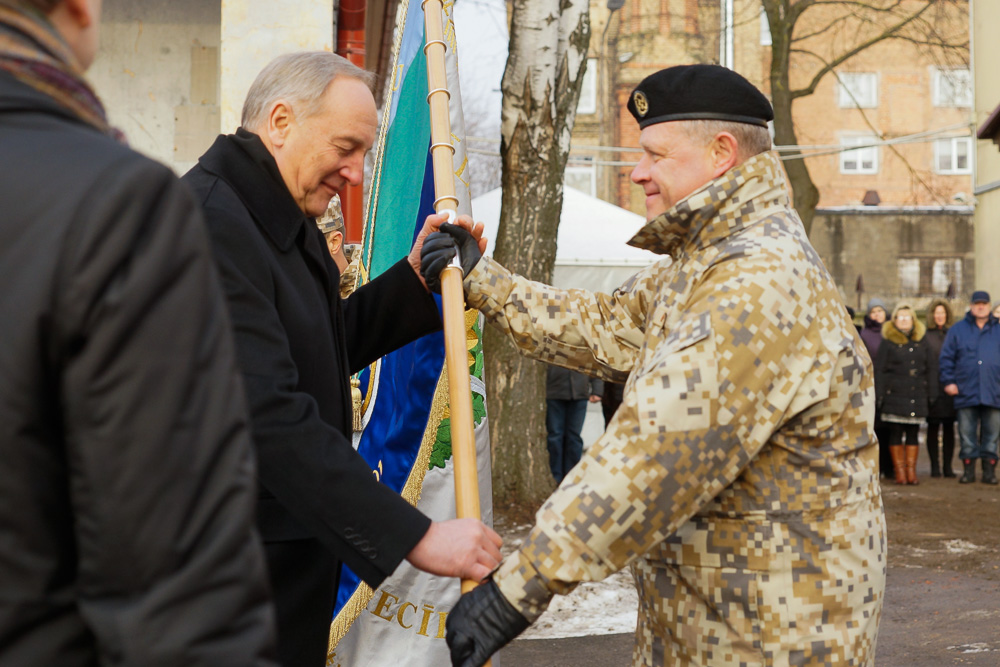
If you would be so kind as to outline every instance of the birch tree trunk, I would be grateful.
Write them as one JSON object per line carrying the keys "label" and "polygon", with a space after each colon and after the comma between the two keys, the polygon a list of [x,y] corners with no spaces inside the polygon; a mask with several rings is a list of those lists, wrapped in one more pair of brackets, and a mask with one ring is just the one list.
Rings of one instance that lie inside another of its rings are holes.
{"label": "birch tree trunk", "polygon": [[[533,280],[551,282],[556,252],[556,234],[563,201],[562,184],[590,38],[589,4],[587,0],[514,0],[508,59],[502,83],[503,94],[501,140],[503,202],[494,256],[504,267]],[[492,441],[495,508],[502,510],[512,506],[532,511],[553,489],[546,445],[544,364],[522,357],[511,343],[489,326],[485,334],[487,395]]]}

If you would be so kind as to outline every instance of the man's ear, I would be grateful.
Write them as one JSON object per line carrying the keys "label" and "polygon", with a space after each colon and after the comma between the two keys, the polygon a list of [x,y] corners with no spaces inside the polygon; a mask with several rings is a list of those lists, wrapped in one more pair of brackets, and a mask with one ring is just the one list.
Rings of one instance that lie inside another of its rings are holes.
{"label": "man's ear", "polygon": [[91,0],[65,0],[62,4],[65,11],[82,30],[89,27],[95,22],[95,17]]}
{"label": "man's ear", "polygon": [[739,145],[737,139],[730,132],[720,132],[715,137],[709,147],[709,154],[712,165],[712,179],[717,178],[730,169],[738,164]]}
{"label": "man's ear", "polygon": [[282,146],[285,142],[295,123],[295,119],[294,114],[289,104],[283,100],[279,100],[274,103],[266,120],[266,131],[271,145],[277,148]]}
{"label": "man's ear", "polygon": [[336,255],[342,247],[344,235],[339,231],[334,231],[329,234],[326,239],[329,251],[332,255]]}

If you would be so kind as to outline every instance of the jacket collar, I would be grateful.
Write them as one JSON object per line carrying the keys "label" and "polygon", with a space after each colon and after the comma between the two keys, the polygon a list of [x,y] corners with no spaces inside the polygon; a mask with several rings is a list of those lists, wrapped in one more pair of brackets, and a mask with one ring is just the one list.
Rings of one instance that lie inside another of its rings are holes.
{"label": "jacket collar", "polygon": [[258,136],[240,128],[235,135],[220,135],[209,150],[199,158],[199,164],[208,172],[220,178],[233,188],[257,223],[283,252],[289,250],[303,225],[310,220],[298,207],[284,183],[275,161]]}
{"label": "jacket collar", "polygon": [[924,338],[926,331],[925,324],[914,318],[914,325],[909,334],[904,333],[895,326],[893,320],[887,320],[882,326],[881,332],[884,338],[898,345],[904,344],[908,342],[919,342]]}
{"label": "jacket collar", "polygon": [[781,208],[788,209],[790,205],[785,178],[778,159],[770,152],[756,155],[693,192],[670,209],[646,224],[627,244],[656,253],[676,256],[677,251],[702,249],[720,241],[760,221],[773,211]]}

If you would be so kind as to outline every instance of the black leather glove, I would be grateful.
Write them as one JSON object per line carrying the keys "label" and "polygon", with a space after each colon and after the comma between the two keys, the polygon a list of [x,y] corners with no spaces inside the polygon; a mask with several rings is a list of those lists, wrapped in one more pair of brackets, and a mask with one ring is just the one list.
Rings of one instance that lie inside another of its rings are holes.
{"label": "black leather glove", "polygon": [[460,252],[463,277],[468,275],[478,262],[482,255],[479,249],[478,243],[471,233],[462,227],[448,223],[443,223],[440,227],[440,231],[428,235],[424,241],[421,251],[421,274],[430,290],[440,293],[440,273],[451,261],[455,254],[456,246]]}
{"label": "black leather glove", "polygon": [[480,667],[498,650],[526,629],[529,623],[504,597],[494,581],[490,579],[468,593],[464,594],[449,614],[446,623],[446,640],[449,647],[453,667]]}

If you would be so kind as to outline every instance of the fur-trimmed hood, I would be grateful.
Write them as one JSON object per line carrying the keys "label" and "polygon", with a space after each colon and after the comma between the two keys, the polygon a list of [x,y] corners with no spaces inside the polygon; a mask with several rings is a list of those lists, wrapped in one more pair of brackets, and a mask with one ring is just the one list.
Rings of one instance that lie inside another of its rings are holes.
{"label": "fur-trimmed hood", "polygon": [[934,310],[940,305],[945,307],[946,315],[946,320],[945,325],[940,329],[947,330],[954,324],[954,316],[951,308],[949,304],[946,300],[938,298],[933,300],[929,305],[926,312],[926,330],[936,330],[939,328],[935,323],[933,317]]}
{"label": "fur-trimmed hood", "polygon": [[[923,339],[926,333],[926,326],[917,317],[912,307],[906,303],[901,303],[893,310],[891,319],[887,319],[882,326],[882,337],[898,345],[904,344],[909,341],[918,342]],[[909,310],[913,317],[914,326],[908,337],[894,325],[894,321],[897,315],[902,310]]]}

